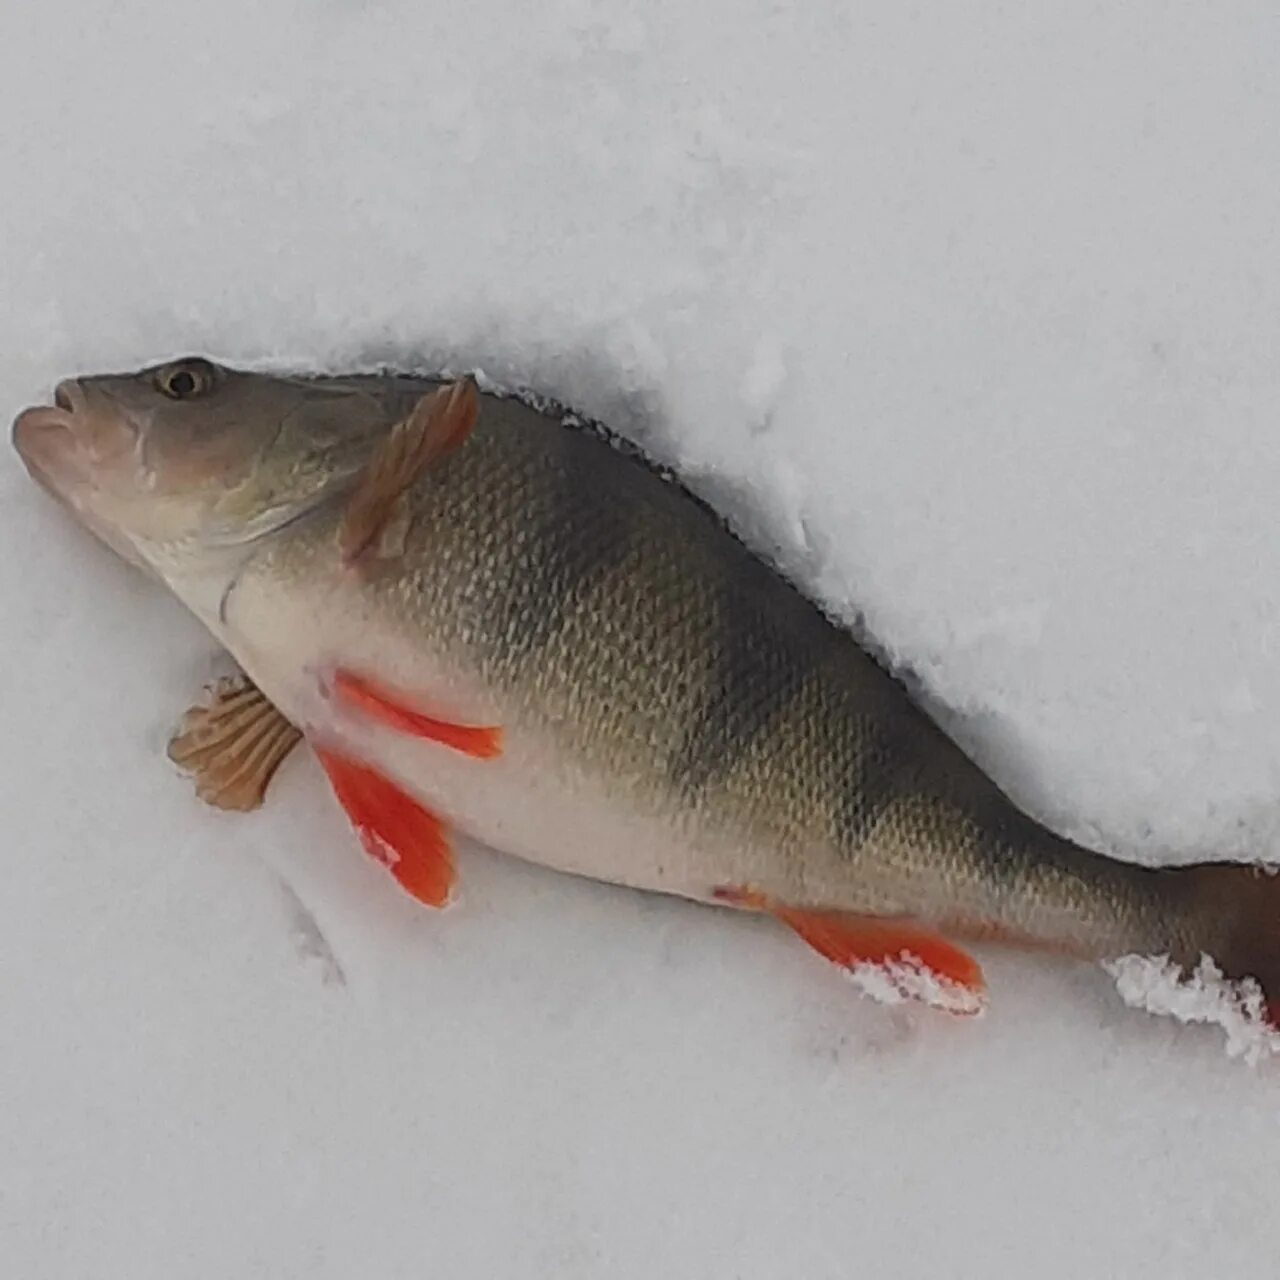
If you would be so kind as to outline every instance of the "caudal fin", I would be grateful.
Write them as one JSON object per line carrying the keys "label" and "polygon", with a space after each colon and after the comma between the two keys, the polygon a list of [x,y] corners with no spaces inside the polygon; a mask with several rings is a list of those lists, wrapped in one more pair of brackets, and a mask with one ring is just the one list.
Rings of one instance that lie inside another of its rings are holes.
{"label": "caudal fin", "polygon": [[1187,935],[1174,958],[1189,970],[1203,954],[1208,954],[1229,979],[1256,979],[1262,990],[1266,1015],[1273,1026],[1280,1027],[1280,875],[1262,866],[1217,863],[1188,867],[1184,873],[1189,902]]}

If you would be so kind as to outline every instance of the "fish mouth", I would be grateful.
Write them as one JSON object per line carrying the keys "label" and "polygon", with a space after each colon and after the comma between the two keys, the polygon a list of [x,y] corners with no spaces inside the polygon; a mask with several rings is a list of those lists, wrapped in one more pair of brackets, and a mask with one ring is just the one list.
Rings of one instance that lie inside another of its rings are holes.
{"label": "fish mouth", "polygon": [[12,442],[33,478],[55,496],[64,499],[67,484],[87,482],[88,477],[78,464],[82,461],[80,445],[74,430],[75,401],[64,382],[55,393],[55,405],[28,408],[15,419],[12,429]]}
{"label": "fish mouth", "polygon": [[73,380],[64,380],[57,385],[54,394],[54,402],[56,407],[67,413],[74,413],[77,407],[77,403],[83,404],[84,397],[78,383]]}
{"label": "fish mouth", "polygon": [[137,433],[107,406],[91,399],[85,387],[75,378],[61,381],[54,390],[54,404],[28,408],[17,416],[11,429],[12,442],[30,474],[49,494],[78,511],[89,495],[101,489],[115,471],[119,471],[121,456],[131,457]]}
{"label": "fish mouth", "polygon": [[54,391],[54,405],[30,407],[18,415],[12,426],[12,442],[32,478],[96,536],[133,565],[144,564],[132,544],[97,508],[102,494],[95,478],[101,470],[95,451],[95,414],[90,410],[84,390],[74,379],[61,382]]}
{"label": "fish mouth", "polygon": [[34,479],[64,501],[76,490],[93,485],[123,446],[132,446],[136,434],[116,414],[108,411],[99,403],[92,403],[85,387],[77,379],[67,379],[57,384],[53,394],[54,405],[30,407],[18,415],[12,426],[12,442]]}

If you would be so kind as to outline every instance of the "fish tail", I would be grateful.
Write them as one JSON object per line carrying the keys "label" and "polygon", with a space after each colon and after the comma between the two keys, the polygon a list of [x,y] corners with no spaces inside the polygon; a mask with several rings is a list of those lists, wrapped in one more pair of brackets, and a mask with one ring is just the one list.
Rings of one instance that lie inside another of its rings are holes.
{"label": "fish tail", "polygon": [[1229,979],[1255,978],[1261,988],[1267,1015],[1272,1024],[1280,1027],[1280,875],[1270,868],[1250,864],[1204,863],[1171,873],[1180,878],[1179,894],[1185,898],[1187,926],[1180,950],[1171,947],[1172,957],[1188,969],[1204,954],[1210,956]]}
{"label": "fish tail", "polygon": [[1207,955],[1228,980],[1254,979],[1261,988],[1269,1020],[1280,1028],[1280,874],[1262,865],[1214,861],[1181,866],[1152,867],[1126,862],[1073,843],[1016,810],[1005,808],[974,827],[981,832],[976,841],[977,861],[988,869],[981,901],[939,924],[953,935],[1046,949],[1090,960],[1114,960],[1126,955],[1165,956],[1189,977]]}

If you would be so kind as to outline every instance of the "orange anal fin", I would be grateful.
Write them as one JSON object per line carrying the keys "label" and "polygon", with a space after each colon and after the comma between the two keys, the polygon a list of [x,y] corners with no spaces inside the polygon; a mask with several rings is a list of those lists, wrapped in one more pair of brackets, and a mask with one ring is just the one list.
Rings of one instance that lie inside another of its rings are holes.
{"label": "orange anal fin", "polygon": [[941,979],[978,992],[985,990],[985,981],[980,967],[973,957],[934,933],[905,922],[843,913],[813,912],[775,906],[773,913],[797,933],[816,950],[840,966],[850,968],[860,963],[877,964],[917,962]]}
{"label": "orange anal fin", "polygon": [[367,853],[386,867],[406,891],[425,904],[438,908],[448,903],[455,878],[452,852],[444,824],[431,812],[374,769],[328,749],[316,747],[316,753],[337,798],[350,819]]}
{"label": "orange anal fin", "polygon": [[927,929],[907,921],[846,913],[799,909],[774,903],[755,891],[728,887],[715,890],[716,898],[741,907],[769,912],[788,926],[824,957],[852,972],[865,965],[882,969],[898,996],[925,1000],[955,1012],[977,1012],[983,1005],[986,988],[982,969],[973,957]]}
{"label": "orange anal fin", "polygon": [[350,671],[340,668],[333,673],[332,685],[334,694],[345,703],[381,723],[405,733],[445,745],[477,759],[492,759],[500,755],[502,750],[502,731],[499,727],[461,725],[429,716],[404,705],[399,696]]}
{"label": "orange anal fin", "polygon": [[464,442],[476,424],[480,409],[479,392],[473,379],[466,378],[423,395],[405,420],[396,423],[378,445],[349,497],[339,535],[342,562],[348,566],[372,551],[395,516],[400,499],[428,468],[447,457]]}

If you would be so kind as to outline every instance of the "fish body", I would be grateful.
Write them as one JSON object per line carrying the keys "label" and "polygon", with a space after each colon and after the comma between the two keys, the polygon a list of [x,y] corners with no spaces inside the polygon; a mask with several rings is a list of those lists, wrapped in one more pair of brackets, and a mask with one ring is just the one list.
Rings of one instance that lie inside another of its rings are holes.
{"label": "fish body", "polygon": [[515,400],[410,378],[280,379],[190,361],[128,375],[63,383],[57,408],[30,411],[15,424],[15,440],[33,474],[120,552],[162,578],[232,654],[267,703],[315,747],[367,847],[425,900],[448,895],[450,832],[559,870],[716,904],[770,910],[838,963],[913,961],[973,993],[981,976],[944,936],[1001,939],[1091,958],[1151,952],[1188,966],[1206,952],[1232,972],[1280,988],[1280,965],[1269,936],[1271,885],[1250,867],[1139,868],[1061,839],[1022,812],[839,626],[741,543],[691,494],[602,435]]}

